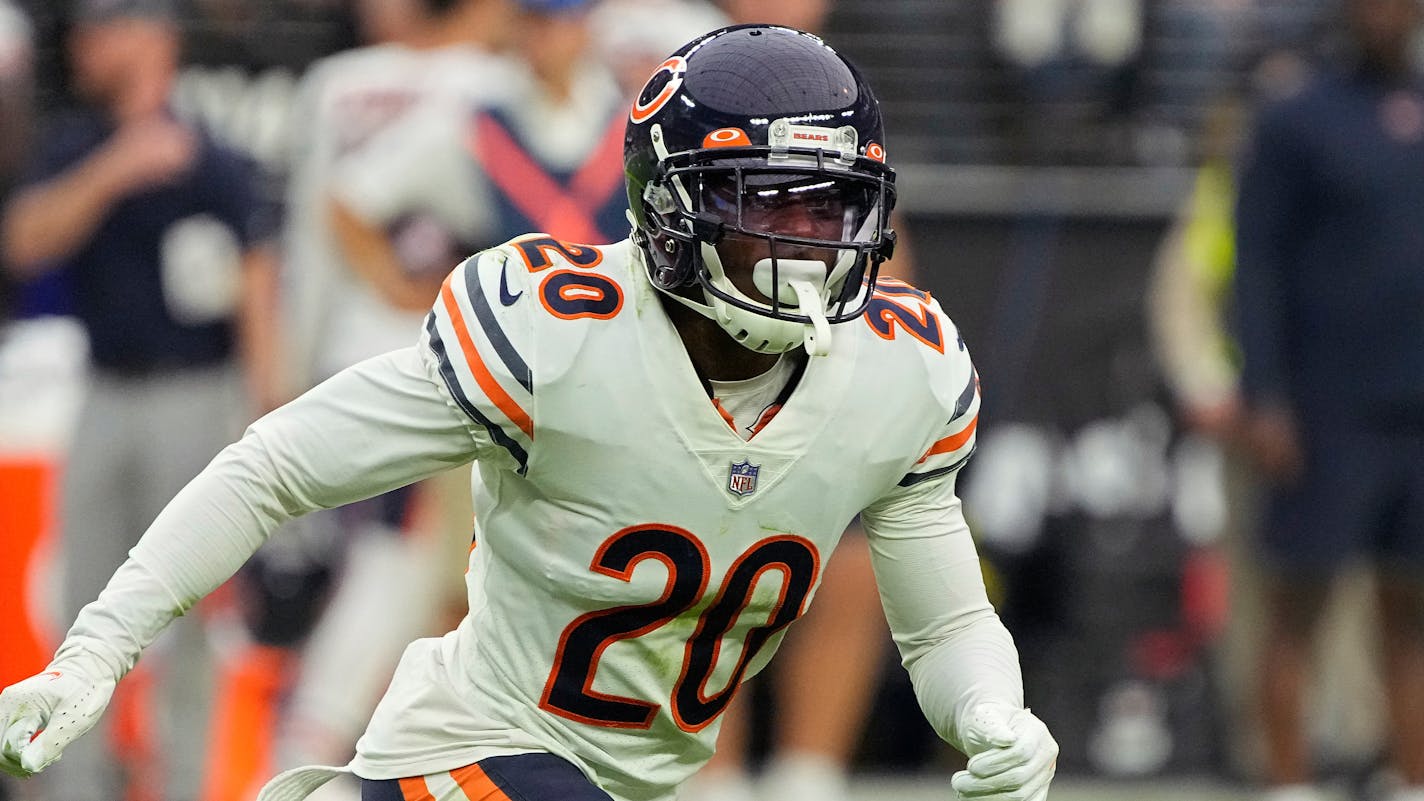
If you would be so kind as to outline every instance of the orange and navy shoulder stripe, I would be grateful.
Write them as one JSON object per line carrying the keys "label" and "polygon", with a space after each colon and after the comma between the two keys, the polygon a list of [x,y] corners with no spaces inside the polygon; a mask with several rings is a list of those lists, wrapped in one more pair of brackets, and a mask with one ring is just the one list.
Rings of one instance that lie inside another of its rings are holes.
{"label": "orange and navy shoulder stripe", "polygon": [[489,302],[480,279],[479,259],[475,257],[466,261],[446,279],[434,308],[425,321],[428,346],[435,357],[443,381],[458,406],[486,431],[491,441],[509,453],[517,463],[520,474],[527,472],[528,458],[527,443],[532,444],[535,426],[528,409],[532,407],[533,372],[501,324]]}
{"label": "orange and navy shoulder stripe", "polygon": [[965,387],[958,397],[952,414],[939,439],[934,442],[915,464],[915,469],[900,480],[899,486],[910,486],[945,475],[961,468],[973,454],[977,446],[976,436],[979,413],[979,384],[977,374],[972,369]]}

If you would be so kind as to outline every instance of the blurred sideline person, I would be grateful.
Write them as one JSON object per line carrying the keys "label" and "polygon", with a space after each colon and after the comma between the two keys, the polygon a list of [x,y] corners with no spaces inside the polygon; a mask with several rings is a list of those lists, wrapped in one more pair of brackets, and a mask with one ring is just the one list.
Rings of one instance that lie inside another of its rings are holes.
{"label": "blurred sideline person", "polygon": [[1267,576],[1267,635],[1259,675],[1271,801],[1317,800],[1304,699],[1311,640],[1335,579],[1344,567],[1365,558],[1375,570],[1388,717],[1390,763],[1399,784],[1390,801],[1424,800],[1424,458],[1424,195],[1424,88],[1411,55],[1422,12],[1415,0],[1344,0],[1348,49],[1296,94],[1261,111],[1243,162],[1237,206],[1236,318],[1244,360],[1240,388],[1249,414],[1245,437],[1270,491],[1260,553]]}
{"label": "blurred sideline person", "polygon": [[[1236,190],[1236,168],[1250,115],[1249,107],[1261,99],[1278,99],[1298,91],[1308,68],[1299,54],[1281,48],[1264,56],[1251,72],[1250,87],[1226,91],[1210,108],[1203,144],[1205,155],[1191,190],[1158,249],[1147,292],[1147,318],[1157,361],[1187,435],[1201,437],[1220,450],[1226,509],[1222,545],[1231,576],[1230,615],[1216,654],[1222,677],[1220,712],[1231,735],[1228,767],[1239,776],[1261,777],[1264,751],[1255,678],[1264,621],[1261,568],[1251,549],[1261,521],[1261,489],[1243,441],[1248,421],[1239,386],[1240,350],[1229,323],[1235,260],[1235,232],[1232,219]],[[1364,621],[1374,619],[1373,595],[1367,574],[1348,569],[1322,617],[1321,630],[1312,658],[1318,691],[1310,694],[1318,720],[1314,730],[1329,733],[1319,749],[1324,760],[1342,767],[1369,764],[1377,754],[1380,714],[1373,711],[1380,693],[1372,665],[1379,649]]]}
{"label": "blurred sideline person", "polygon": [[[589,0],[519,0],[512,54],[496,91],[429,105],[385,132],[345,163],[335,178],[330,203],[338,239],[351,263],[372,276],[400,275],[407,260],[385,226],[416,209],[426,209],[464,241],[494,243],[526,231],[538,231],[579,243],[598,244],[619,240],[628,230],[619,156],[626,103],[615,77],[591,56],[587,21]],[[394,285],[387,296],[398,303],[400,290]]]}
{"label": "blurred sideline person", "polygon": [[[830,561],[815,610],[789,638],[776,668],[767,675],[774,697],[768,760],[757,781],[751,776],[752,693],[743,693],[726,714],[717,754],[687,788],[686,801],[749,801],[758,797],[772,801],[837,801],[846,797],[848,774],[880,680],[888,646],[883,615],[879,609],[868,544],[858,521],[851,526]],[[718,4],[735,23],[769,23],[821,33],[833,6],[832,0],[789,0],[773,4],[744,0],[721,0]],[[885,276],[914,280],[914,261],[903,215],[897,210],[891,220],[898,236],[894,258],[883,267]]]}
{"label": "blurred sideline person", "polygon": [[[409,276],[409,283],[394,291],[389,283],[375,284],[351,268],[342,256],[330,223],[326,197],[341,161],[435,98],[477,92],[499,66],[495,52],[505,44],[511,22],[510,0],[410,0],[415,18],[403,24],[399,39],[345,51],[313,63],[302,80],[297,101],[283,258],[292,295],[286,315],[294,332],[297,389],[303,389],[360,360],[387,350],[395,336],[405,336],[421,315],[410,308],[427,306],[446,272],[437,268]],[[449,261],[458,245],[442,240],[440,229],[423,227],[423,214],[411,214],[393,234],[409,236],[421,262]]]}
{"label": "blurred sideline person", "polygon": [[887,219],[895,197],[878,104],[854,68],[818,38],[780,27],[725,28],[684,46],[653,75],[629,111],[624,153],[634,237],[598,248],[530,234],[464,261],[443,286],[418,344],[351,367],[256,424],[174,499],[95,603],[86,606],[46,671],[0,692],[0,767],[21,775],[43,770],[100,717],[114,686],[160,630],[239,567],[284,519],[375,494],[475,459],[477,539],[468,559],[469,613],[452,633],[410,645],[349,766],[293,769],[266,786],[262,801],[296,801],[337,774],[359,774],[366,800],[516,798],[528,801],[665,801],[714,751],[719,718],[741,681],[763,668],[815,592],[823,562],[853,517],[862,514],[888,619],[929,721],[971,759],[950,783],[963,799],[1045,801],[1058,751],[1044,724],[1025,708],[1016,649],[986,596],[974,544],[954,492],[955,476],[973,450],[980,403],[973,363],[937,301],[902,284],[876,289],[877,267],[895,241]]}
{"label": "blurred sideline person", "polygon": [[[401,3],[367,2],[359,9],[362,28],[374,43],[321,59],[308,68],[298,91],[283,243],[286,330],[290,331],[294,389],[303,390],[360,361],[409,344],[448,269],[478,247],[457,240],[427,212],[417,209],[388,226],[406,257],[396,293],[344,259],[331,224],[326,199],[341,161],[435,98],[476,94],[503,73],[499,51],[510,33],[512,8],[509,0],[410,0]],[[266,614],[256,624],[258,644],[301,649],[288,697],[279,700],[280,676],[266,683],[265,704],[285,700],[277,721],[274,761],[281,767],[347,758],[408,642],[449,627],[441,614],[462,595],[457,576],[443,583],[426,580],[434,564],[464,557],[464,545],[447,546],[452,536],[468,545],[469,515],[453,522],[432,511],[469,481],[466,470],[452,478],[435,478],[414,488],[304,518],[287,549],[269,550],[253,584],[276,590],[262,593]],[[282,589],[333,572],[331,594],[308,590],[282,597]],[[266,775],[261,762],[225,784],[251,798],[249,783]],[[387,591],[392,584],[408,588],[393,599]],[[283,663],[259,658],[251,666]]]}
{"label": "blurred sideline person", "polygon": [[[65,575],[62,614],[71,619],[97,592],[163,506],[253,416],[271,406],[275,393],[275,272],[251,163],[170,114],[168,100],[179,56],[179,32],[170,7],[160,0],[113,0],[78,4],[67,52],[80,109],[57,118],[39,143],[29,173],[7,207],[3,221],[5,263],[22,280],[57,270],[71,283],[76,314],[88,332],[93,370],[88,396],[63,476],[61,551]],[[54,797],[82,801],[112,798],[126,777],[151,798],[197,799],[206,735],[210,675],[208,646],[198,620],[188,620],[155,650],[152,725],[158,732],[153,754],[113,753],[102,735],[80,744],[51,779]]]}

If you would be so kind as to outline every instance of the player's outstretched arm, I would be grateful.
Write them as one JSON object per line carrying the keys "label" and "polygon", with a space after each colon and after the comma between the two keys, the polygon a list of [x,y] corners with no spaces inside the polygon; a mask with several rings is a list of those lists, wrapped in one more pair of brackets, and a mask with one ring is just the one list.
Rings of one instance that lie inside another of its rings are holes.
{"label": "player's outstretched arm", "polygon": [[474,458],[475,445],[465,421],[435,386],[419,350],[413,348],[381,356],[353,367],[254,424],[242,439],[227,448],[164,509],[96,600],[81,611],[50,665],[41,673],[0,692],[0,770],[21,777],[37,772],[59,758],[65,746],[93,726],[106,706],[116,684],[167,624],[233,575],[280,523],[310,511],[341,505],[399,487]]}
{"label": "player's outstretched arm", "polygon": [[968,769],[955,774],[951,783],[960,798],[990,801],[1044,801],[1055,769],[1058,747],[1044,724],[1025,707],[1016,647],[986,596],[978,556],[954,491],[954,473],[936,479],[897,489],[863,512],[886,617],[926,717],[942,737],[969,757]]}

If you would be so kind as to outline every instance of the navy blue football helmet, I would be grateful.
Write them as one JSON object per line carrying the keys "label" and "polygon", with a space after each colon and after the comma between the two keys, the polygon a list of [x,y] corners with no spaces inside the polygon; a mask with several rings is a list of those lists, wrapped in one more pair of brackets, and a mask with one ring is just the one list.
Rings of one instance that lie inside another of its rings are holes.
{"label": "navy blue football helmet", "polygon": [[[787,27],[742,24],[712,32],[684,46],[659,66],[632,106],[625,141],[625,170],[635,241],[643,249],[652,283],[670,296],[718,322],[738,341],[757,352],[783,352],[803,343],[812,354],[829,351],[829,325],[858,317],[868,303],[881,262],[891,256],[895,239],[888,222],[895,199],[893,170],[886,164],[883,126],[878,102],[856,68],[819,38]],[[726,276],[716,245],[730,237],[763,239],[771,254],[752,269],[756,293],[741,292]],[[705,305],[685,289],[700,284]]]}

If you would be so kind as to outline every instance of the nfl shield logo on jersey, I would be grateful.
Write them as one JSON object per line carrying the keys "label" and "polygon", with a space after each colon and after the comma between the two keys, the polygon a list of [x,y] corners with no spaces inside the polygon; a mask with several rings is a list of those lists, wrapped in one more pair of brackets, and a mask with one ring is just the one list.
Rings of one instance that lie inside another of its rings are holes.
{"label": "nfl shield logo on jersey", "polygon": [[729,491],[739,496],[746,496],[756,491],[759,469],[760,465],[752,465],[745,459],[739,462],[732,463],[730,467],[728,486]]}

